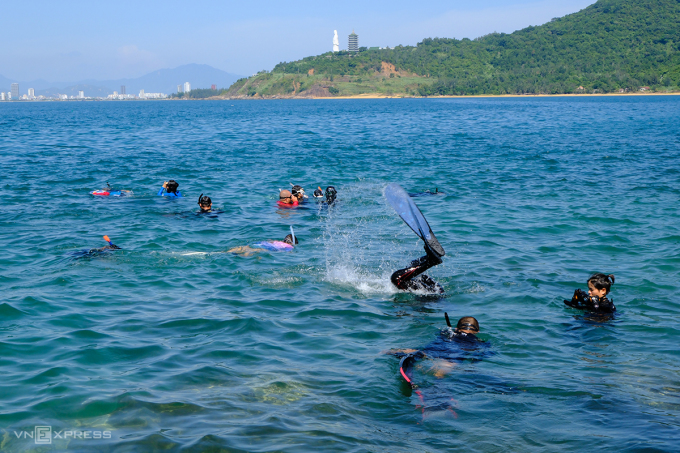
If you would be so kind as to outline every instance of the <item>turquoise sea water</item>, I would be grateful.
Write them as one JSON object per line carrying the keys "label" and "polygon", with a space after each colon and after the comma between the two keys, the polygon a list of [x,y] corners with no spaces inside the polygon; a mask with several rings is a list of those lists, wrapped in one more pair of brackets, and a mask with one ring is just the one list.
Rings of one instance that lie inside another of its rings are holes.
{"label": "turquoise sea water", "polygon": [[[220,102],[0,103],[0,451],[357,451],[676,451],[680,449],[679,277],[680,271],[680,97],[595,98]],[[398,358],[381,353],[391,348],[421,348],[438,337],[446,312],[453,318],[476,316],[493,353],[480,362],[462,362],[440,379],[423,360],[415,371],[427,408],[398,375]],[[447,252],[443,264],[427,272],[447,290],[442,298],[398,292],[390,285],[389,274],[422,255],[422,244],[386,203],[381,191],[393,181],[412,193],[437,188],[446,195],[414,198]],[[614,319],[600,321],[562,304],[594,271],[616,274],[612,297],[619,310]],[[309,195],[317,185],[336,185],[339,202],[329,210],[311,201],[301,209],[277,209],[278,189],[303,184]],[[285,236],[293,224],[301,242],[294,252],[241,257],[224,252],[230,248]],[[88,193],[107,183],[135,192],[129,199],[93,199]],[[98,257],[77,258],[76,252],[104,246],[104,233],[124,250]],[[176,179],[186,198],[170,201],[155,196],[163,180]],[[195,216],[198,195],[205,192],[224,213],[214,217]],[[34,434],[35,425],[52,427],[52,444],[38,445],[21,431]]]}

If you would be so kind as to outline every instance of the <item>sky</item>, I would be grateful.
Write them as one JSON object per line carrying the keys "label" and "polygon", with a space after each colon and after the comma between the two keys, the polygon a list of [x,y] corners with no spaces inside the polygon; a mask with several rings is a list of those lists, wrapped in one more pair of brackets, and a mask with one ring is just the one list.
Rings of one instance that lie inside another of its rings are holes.
{"label": "sky", "polygon": [[16,80],[29,81],[38,79],[59,82],[99,79],[136,78],[155,70],[193,63],[206,64],[234,74],[249,75],[264,69],[270,70],[280,61],[291,61],[332,50],[333,31],[338,30],[341,49],[347,48],[347,36],[354,30],[359,36],[359,46],[378,46],[415,45],[427,37],[474,38],[493,32],[510,32],[576,12],[592,4],[595,0],[435,0],[419,2],[411,0],[336,0],[332,1],[312,0],[284,1],[262,0],[255,2],[208,0],[179,1],[131,0],[23,0],[3,8],[0,30],[0,75]]}

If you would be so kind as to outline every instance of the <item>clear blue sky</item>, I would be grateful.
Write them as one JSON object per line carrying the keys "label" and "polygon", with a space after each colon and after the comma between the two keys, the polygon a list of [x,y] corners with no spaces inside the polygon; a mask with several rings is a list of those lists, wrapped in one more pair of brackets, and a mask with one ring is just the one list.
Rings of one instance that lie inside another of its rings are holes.
{"label": "clear blue sky", "polygon": [[289,61],[331,50],[333,30],[337,28],[342,49],[347,47],[347,35],[354,29],[358,35],[361,46],[377,46],[414,45],[426,37],[474,38],[492,32],[510,32],[583,9],[596,0],[479,0],[475,2],[456,0],[442,1],[385,0],[367,1],[346,0],[282,1],[261,0],[256,2],[205,0],[175,1],[24,0],[20,2],[5,2],[0,16],[0,74],[9,78],[27,81],[42,78],[51,82],[137,77],[157,69],[170,68],[189,63],[204,63],[229,72],[244,75],[271,68],[280,61]]}

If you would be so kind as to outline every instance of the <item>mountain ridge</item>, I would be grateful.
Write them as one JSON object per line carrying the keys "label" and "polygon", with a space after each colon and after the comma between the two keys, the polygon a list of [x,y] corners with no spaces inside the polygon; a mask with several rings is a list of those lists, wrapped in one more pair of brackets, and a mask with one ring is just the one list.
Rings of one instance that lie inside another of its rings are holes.
{"label": "mountain ridge", "polygon": [[680,0],[600,0],[580,11],[537,26],[532,26],[509,34],[493,33],[474,39],[426,38],[416,46],[398,46],[394,49],[366,50],[353,54],[346,52],[331,52],[277,65],[270,71],[239,81],[228,90],[230,97],[270,97],[339,96],[369,94],[423,96],[440,95],[515,94],[563,94],[593,92],[603,93],[647,89],[659,91],[678,91],[680,84]]}

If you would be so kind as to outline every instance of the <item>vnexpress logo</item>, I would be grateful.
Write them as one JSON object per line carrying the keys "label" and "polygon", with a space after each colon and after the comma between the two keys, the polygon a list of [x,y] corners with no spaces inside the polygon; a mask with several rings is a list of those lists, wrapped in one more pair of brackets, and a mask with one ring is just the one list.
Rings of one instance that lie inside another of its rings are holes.
{"label": "vnexpress logo", "polygon": [[17,439],[33,439],[35,443],[41,445],[52,444],[53,439],[76,439],[89,440],[112,439],[112,432],[107,430],[103,431],[97,430],[70,430],[52,431],[52,426],[35,426],[33,431],[13,431]]}

